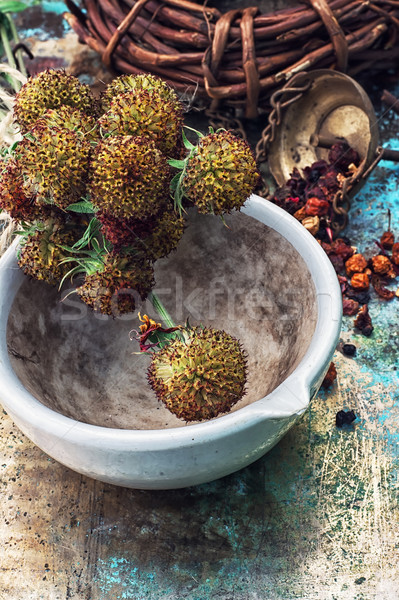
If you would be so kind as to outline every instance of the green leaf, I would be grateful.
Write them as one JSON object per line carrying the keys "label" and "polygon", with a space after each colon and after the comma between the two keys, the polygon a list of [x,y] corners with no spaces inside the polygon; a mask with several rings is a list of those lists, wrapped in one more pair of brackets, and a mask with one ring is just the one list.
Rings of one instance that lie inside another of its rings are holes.
{"label": "green leaf", "polygon": [[170,188],[171,192],[175,192],[177,189],[179,185],[182,175],[181,173],[177,173],[172,179],[170,182]]}
{"label": "green leaf", "polygon": [[[184,129],[185,129],[189,130],[193,132],[200,138],[204,137],[204,134],[197,130],[189,126],[185,125],[184,124]],[[183,140],[183,142],[185,138],[188,142],[188,143],[192,145],[191,142],[188,141],[183,130],[182,134]]]}
{"label": "green leaf", "polygon": [[[184,130],[182,132],[183,145],[184,143],[185,148],[189,150],[193,150],[195,147],[195,145],[190,142],[186,136]],[[192,129],[199,137],[203,135],[201,134],[195,130]]]}
{"label": "green leaf", "polygon": [[20,12],[26,9],[27,5],[23,2],[18,1],[14,0],[0,0],[0,12],[4,13],[15,12]]}
{"label": "green leaf", "polygon": [[67,210],[78,213],[84,214],[93,213],[97,211],[91,202],[87,200],[82,200],[82,201],[75,203],[71,204],[67,206]]}
{"label": "green leaf", "polygon": [[173,159],[169,159],[168,162],[169,165],[176,168],[180,169],[184,169],[184,168],[186,165],[186,161],[184,160]]}

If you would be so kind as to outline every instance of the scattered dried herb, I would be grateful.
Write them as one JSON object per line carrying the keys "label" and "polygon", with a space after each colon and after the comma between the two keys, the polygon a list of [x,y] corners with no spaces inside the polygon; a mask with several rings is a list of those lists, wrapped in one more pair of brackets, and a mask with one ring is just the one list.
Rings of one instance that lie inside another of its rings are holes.
{"label": "scattered dried herb", "polygon": [[362,290],[356,290],[350,286],[349,286],[346,292],[346,297],[350,299],[352,299],[356,301],[360,304],[368,304],[370,301],[370,295],[368,291],[369,290],[360,291]]}
{"label": "scattered dried herb", "polygon": [[392,249],[392,253],[391,260],[394,265],[399,266],[399,243],[397,242],[393,244]]}
{"label": "scattered dried herb", "polygon": [[347,316],[354,316],[358,312],[360,305],[356,300],[349,298],[344,297],[343,300],[343,314]]}
{"label": "scattered dried herb", "polygon": [[373,328],[371,317],[368,310],[368,305],[364,304],[360,309],[354,322],[354,326],[362,332],[367,337],[371,335]]}
{"label": "scattered dried herb", "polygon": [[354,273],[354,274],[351,278],[350,285],[356,290],[368,290],[370,281],[367,273]]}
{"label": "scattered dried herb", "polygon": [[342,410],[336,413],[336,425],[337,427],[341,427],[344,425],[348,425],[352,423],[357,417],[353,410],[347,411]]}
{"label": "scattered dried herb", "polygon": [[385,300],[392,300],[395,296],[395,292],[385,287],[383,283],[384,283],[382,278],[375,274],[374,274],[371,279],[372,285],[378,296]]}
{"label": "scattered dried herb", "polygon": [[330,387],[333,383],[335,380],[337,376],[337,371],[334,362],[331,362],[330,364],[327,372],[322,383],[322,387],[326,389]]}
{"label": "scattered dried herb", "polygon": [[393,246],[394,242],[394,235],[392,231],[385,231],[381,237],[380,242],[383,248],[389,250],[391,250]]}
{"label": "scattered dried herb", "polygon": [[375,256],[370,259],[370,266],[373,272],[379,275],[385,275],[386,277],[395,278],[396,274],[394,270],[391,262],[388,256],[379,254],[379,255]]}
{"label": "scattered dried herb", "polygon": [[362,273],[366,269],[368,264],[364,256],[360,253],[356,253],[351,256],[345,263],[346,274],[350,277],[356,273]]}
{"label": "scattered dried herb", "polygon": [[[359,155],[344,142],[340,142],[331,147],[328,156],[328,160],[319,160],[302,170],[302,175],[296,167],[285,185],[278,187],[269,199],[276,204],[297,218],[319,240],[332,240],[331,223],[340,218],[334,210],[333,206],[336,195],[342,188],[344,181],[349,177],[360,162]],[[318,221],[308,221],[309,217],[318,218]]]}

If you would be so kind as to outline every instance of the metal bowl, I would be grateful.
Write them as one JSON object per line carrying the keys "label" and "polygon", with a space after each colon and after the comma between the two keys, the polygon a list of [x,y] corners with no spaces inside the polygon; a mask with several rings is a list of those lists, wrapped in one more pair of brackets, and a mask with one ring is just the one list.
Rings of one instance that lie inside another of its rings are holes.
{"label": "metal bowl", "polygon": [[[316,161],[328,158],[328,149],[318,144],[320,140],[331,139],[343,139],[358,152],[361,158],[359,173],[364,172],[373,161],[378,143],[378,130],[376,118],[372,104],[368,96],[361,86],[349,76],[339,72],[323,69],[301,74],[294,80],[302,86],[309,82],[309,88],[296,100],[283,109],[280,120],[275,129],[274,139],[270,143],[268,149],[269,168],[278,185],[283,186],[289,178],[295,167],[301,170]],[[351,197],[359,190],[363,182],[361,178],[348,192]]]}

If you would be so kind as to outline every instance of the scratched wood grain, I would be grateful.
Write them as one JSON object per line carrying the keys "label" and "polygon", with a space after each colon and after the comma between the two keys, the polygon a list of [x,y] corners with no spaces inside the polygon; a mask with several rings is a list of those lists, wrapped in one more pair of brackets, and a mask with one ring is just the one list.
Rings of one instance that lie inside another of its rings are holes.
{"label": "scratched wood grain", "polygon": [[[374,389],[372,379],[351,361],[337,354],[336,359],[340,376],[332,391],[317,398],[307,415],[272,452],[245,470],[213,483],[184,490],[157,492],[129,490],[104,484],[79,475],[50,459],[20,433],[5,413],[1,417],[1,504],[0,535],[3,552],[0,580],[1,597],[14,600],[119,599],[125,598],[144,599],[281,599],[302,598],[308,600],[334,598],[397,599],[399,522],[398,515],[397,448],[390,446],[391,435],[397,436],[397,389]],[[334,427],[335,413],[344,407],[356,410],[360,423],[343,431]],[[384,413],[394,413],[396,421],[382,426],[379,417]]]}

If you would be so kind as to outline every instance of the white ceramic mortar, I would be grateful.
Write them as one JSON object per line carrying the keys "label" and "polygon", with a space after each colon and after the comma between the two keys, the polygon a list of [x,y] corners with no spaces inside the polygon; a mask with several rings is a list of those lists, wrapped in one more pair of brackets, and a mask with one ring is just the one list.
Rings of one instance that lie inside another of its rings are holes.
{"label": "white ceramic mortar", "polygon": [[[315,290],[317,317],[315,329],[307,350],[292,372],[271,392],[243,407],[207,422],[162,429],[131,429],[93,425],[66,416],[48,407],[28,391],[12,367],[7,346],[7,322],[13,302],[26,278],[18,267],[16,260],[16,244],[9,248],[0,261],[0,400],[7,412],[21,430],[46,453],[61,463],[82,474],[117,485],[145,489],[164,489],[184,487],[211,481],[245,467],[270,450],[306,410],[311,399],[316,395],[332,357],[340,332],[342,309],[341,295],[336,274],[328,258],[317,242],[295,219],[279,208],[254,194],[247,202],[242,212],[264,224],[290,242],[303,259],[309,271]],[[258,343],[268,343],[260,337]]]}

